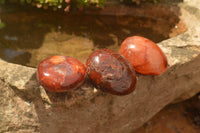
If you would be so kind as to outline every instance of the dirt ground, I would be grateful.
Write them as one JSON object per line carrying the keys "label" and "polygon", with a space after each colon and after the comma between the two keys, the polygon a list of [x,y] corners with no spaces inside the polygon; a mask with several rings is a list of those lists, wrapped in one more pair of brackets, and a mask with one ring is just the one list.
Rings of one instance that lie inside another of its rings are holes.
{"label": "dirt ground", "polygon": [[184,102],[179,103],[167,106],[167,107],[162,110],[142,127],[133,133],[200,133],[200,97],[197,96]]}

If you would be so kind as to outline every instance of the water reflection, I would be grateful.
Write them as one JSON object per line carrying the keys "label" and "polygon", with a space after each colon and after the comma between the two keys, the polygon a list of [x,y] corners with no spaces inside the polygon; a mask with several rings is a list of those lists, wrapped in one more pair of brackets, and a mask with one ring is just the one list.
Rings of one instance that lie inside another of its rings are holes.
{"label": "water reflection", "polygon": [[6,40],[17,41],[18,39],[19,38],[15,36],[11,36],[5,35],[4,38]]}
{"label": "water reflection", "polygon": [[26,65],[28,64],[31,57],[31,54],[29,52],[21,50],[17,51],[18,50],[8,49],[3,49],[1,50],[0,48],[0,59],[2,59],[6,61],[15,63],[19,64],[19,61],[21,65]]}
{"label": "water reflection", "polygon": [[11,49],[4,49],[3,52],[4,55],[6,60],[10,61],[12,59],[25,53],[27,52],[25,51],[18,51]]}
{"label": "water reflection", "polygon": [[171,28],[175,26],[173,24],[169,24],[167,20],[137,17],[121,16],[100,16],[80,14],[65,14],[49,11],[45,11],[27,7],[3,6],[0,15],[1,20],[5,23],[5,27],[0,29],[0,58],[12,62],[20,64],[29,66],[36,67],[39,63],[43,59],[53,55],[65,55],[74,57],[85,63],[85,61],[88,56],[93,50],[101,48],[109,48],[114,50],[118,50],[121,43],[126,37],[134,35],[138,35],[146,37],[156,42],[158,42],[167,38]]}

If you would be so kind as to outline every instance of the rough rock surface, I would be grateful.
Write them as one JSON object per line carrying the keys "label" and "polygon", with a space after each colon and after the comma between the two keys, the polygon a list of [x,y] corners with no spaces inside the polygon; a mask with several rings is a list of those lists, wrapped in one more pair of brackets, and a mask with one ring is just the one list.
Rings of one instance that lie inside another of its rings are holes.
{"label": "rough rock surface", "polygon": [[[185,3],[181,4],[181,20],[186,24],[188,31],[183,34],[173,38],[164,41],[158,44],[167,55],[170,67],[163,75],[157,76],[148,76],[138,75],[138,80],[135,93],[125,96],[115,96],[98,91],[87,82],[79,89],[65,93],[59,94],[46,92],[42,87],[40,87],[36,79],[36,69],[13,64],[0,60],[0,118],[0,132],[31,132],[54,133],[104,133],[127,133],[132,132],[147,121],[165,106],[177,100],[183,100],[194,95],[200,91],[200,22],[200,11],[198,8],[188,5],[189,1]],[[194,2],[199,0],[190,0]]]}

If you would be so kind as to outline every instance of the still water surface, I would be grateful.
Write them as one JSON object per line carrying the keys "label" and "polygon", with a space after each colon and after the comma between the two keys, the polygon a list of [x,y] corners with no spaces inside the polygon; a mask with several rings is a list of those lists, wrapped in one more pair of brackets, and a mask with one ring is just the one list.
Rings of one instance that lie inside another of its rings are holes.
{"label": "still water surface", "polygon": [[135,35],[138,35],[146,37],[154,41],[155,42],[159,42],[163,40],[168,38],[168,34],[170,33],[171,29],[174,25],[169,25],[167,20],[158,19],[154,18],[150,18],[127,16],[106,16],[82,14],[67,14],[59,13],[51,11],[46,11],[29,7],[3,6],[5,7],[0,7],[0,18],[4,25],[0,29],[0,58],[9,62],[20,64],[33,67],[37,67],[37,66],[43,59],[53,55],[64,55],[74,57],[85,63],[86,60],[89,54],[93,51],[100,48],[109,48],[118,51],[121,43],[127,37]]}

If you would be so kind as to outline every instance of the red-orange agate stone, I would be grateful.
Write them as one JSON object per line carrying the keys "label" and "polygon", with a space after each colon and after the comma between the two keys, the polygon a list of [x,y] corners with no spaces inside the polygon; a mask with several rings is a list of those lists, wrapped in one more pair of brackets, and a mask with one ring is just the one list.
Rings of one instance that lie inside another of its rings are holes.
{"label": "red-orange agate stone", "polygon": [[37,76],[40,84],[46,89],[49,91],[54,92],[64,92],[77,88],[83,83],[85,78],[85,74],[86,70],[84,65],[79,61],[78,60],[71,57],[65,56],[53,56],[44,60],[39,64],[37,72]]}
{"label": "red-orange agate stone", "polygon": [[87,74],[91,81],[97,88],[109,93],[116,95],[126,95],[130,93],[134,90],[136,83],[136,76],[135,71],[131,64],[130,63],[125,57],[118,53],[110,50],[108,49],[103,49],[95,51],[94,51],[89,57],[86,64],[87,66]]}
{"label": "red-orange agate stone", "polygon": [[123,41],[123,42],[120,49],[120,53],[126,57],[130,62],[133,66],[136,71],[143,74],[152,75],[159,75],[166,71],[168,66],[167,59],[165,55],[162,51],[158,46],[157,44],[146,38],[138,36],[131,36],[133,37],[129,37]]}

